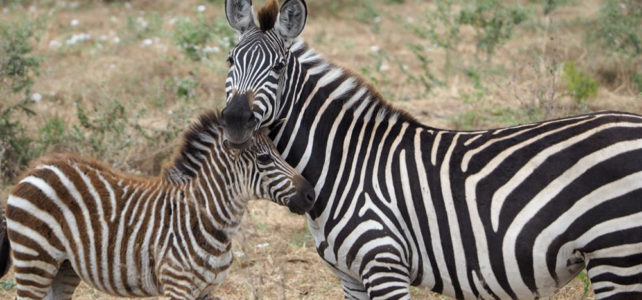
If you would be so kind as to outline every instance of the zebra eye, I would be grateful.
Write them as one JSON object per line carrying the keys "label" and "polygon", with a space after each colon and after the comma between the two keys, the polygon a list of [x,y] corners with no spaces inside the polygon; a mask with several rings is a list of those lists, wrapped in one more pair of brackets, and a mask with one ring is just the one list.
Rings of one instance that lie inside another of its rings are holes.
{"label": "zebra eye", "polygon": [[268,164],[272,162],[273,160],[271,156],[267,154],[262,154],[257,156],[257,161],[262,164]]}
{"label": "zebra eye", "polygon": [[277,62],[273,67],[273,70],[276,72],[280,72],[283,68],[285,65],[283,61],[281,61]]}
{"label": "zebra eye", "polygon": [[230,66],[234,64],[234,61],[232,56],[231,54],[227,57],[227,61]]}

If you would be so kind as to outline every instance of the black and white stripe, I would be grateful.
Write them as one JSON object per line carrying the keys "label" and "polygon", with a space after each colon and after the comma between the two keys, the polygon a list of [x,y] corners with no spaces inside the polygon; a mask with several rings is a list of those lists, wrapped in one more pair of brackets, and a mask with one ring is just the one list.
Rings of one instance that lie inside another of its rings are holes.
{"label": "black and white stripe", "polygon": [[[351,73],[327,61],[299,40],[291,41],[268,30],[252,27],[244,31],[239,43],[231,52],[232,64],[226,84],[229,107],[245,93],[262,93],[264,97],[255,97],[251,107],[261,124],[269,127],[274,141],[284,158],[314,184],[318,196],[315,206],[308,214],[308,223],[319,254],[342,280],[346,297],[360,299],[409,299],[409,285],[420,285],[440,293],[462,299],[530,299],[548,296],[572,279],[586,266],[598,299],[642,299],[642,116],[618,112],[603,112],[495,130],[471,132],[444,130],[426,126],[384,102],[376,90]],[[247,79],[247,74],[273,69],[279,60],[265,61],[269,58],[283,58],[287,62],[284,70],[258,80]],[[261,65],[244,63],[255,56],[263,57]],[[280,42],[289,49],[257,47]],[[302,0],[287,0],[280,12],[291,7]],[[240,77],[255,85],[237,88]]]}

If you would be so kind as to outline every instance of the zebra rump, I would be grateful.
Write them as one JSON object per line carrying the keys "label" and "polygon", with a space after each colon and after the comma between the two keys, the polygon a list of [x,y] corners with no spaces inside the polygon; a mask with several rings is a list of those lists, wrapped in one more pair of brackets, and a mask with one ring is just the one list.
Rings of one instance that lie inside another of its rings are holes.
{"label": "zebra rump", "polygon": [[5,219],[3,214],[0,214],[1,218],[2,217],[0,225],[0,278],[4,276],[8,271],[10,267],[11,263],[10,252],[10,242],[8,238],[6,223],[6,219]]}

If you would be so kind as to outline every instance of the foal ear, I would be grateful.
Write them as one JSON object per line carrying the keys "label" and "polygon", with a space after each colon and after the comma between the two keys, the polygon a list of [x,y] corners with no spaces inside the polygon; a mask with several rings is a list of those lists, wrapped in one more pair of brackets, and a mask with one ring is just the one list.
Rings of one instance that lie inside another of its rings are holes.
{"label": "foal ear", "polygon": [[248,29],[255,26],[253,14],[252,1],[250,0],[225,0],[225,11],[228,22],[233,29],[237,30],[241,34],[245,32]]}
{"label": "foal ear", "polygon": [[294,39],[298,37],[302,31],[306,23],[307,17],[307,7],[304,0],[286,0],[281,8],[276,22],[274,26],[277,33],[284,39],[286,46],[290,46]]}

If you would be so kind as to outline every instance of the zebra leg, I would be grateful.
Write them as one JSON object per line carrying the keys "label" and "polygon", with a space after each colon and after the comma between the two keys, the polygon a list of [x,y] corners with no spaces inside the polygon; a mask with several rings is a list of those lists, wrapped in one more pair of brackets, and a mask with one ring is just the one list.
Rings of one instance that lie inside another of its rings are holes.
{"label": "zebra leg", "polygon": [[362,280],[355,279],[348,274],[340,270],[330,263],[324,260],[327,267],[331,269],[334,274],[341,280],[343,288],[344,294],[344,298],[346,299],[363,300],[361,299],[367,300],[368,298],[367,292],[361,281]]}
{"label": "zebra leg", "polygon": [[602,300],[607,299],[611,300],[620,299],[642,299],[642,243],[611,247],[614,248],[628,248],[632,251],[617,251],[617,249],[604,249],[596,251],[587,255],[588,259],[587,267],[588,275],[595,293],[596,299]]}
{"label": "zebra leg", "polygon": [[411,299],[409,289],[409,285],[410,281],[407,267],[403,265],[398,258],[392,258],[396,256],[391,253],[379,253],[373,261],[367,263],[362,272],[363,284],[365,286],[369,299]]}
{"label": "zebra leg", "polygon": [[14,252],[14,257],[13,257],[17,294],[16,300],[37,299],[45,299],[49,291],[51,285],[57,272],[57,265],[51,264],[48,262],[32,260],[34,258],[23,258],[21,254]]}
{"label": "zebra leg", "polygon": [[368,295],[366,290],[362,283],[358,281],[356,281],[349,279],[342,279],[343,288],[344,294],[345,299],[353,299],[355,300],[368,299]]}
{"label": "zebra leg", "polygon": [[70,300],[76,288],[80,282],[80,278],[73,269],[69,261],[64,261],[61,265],[58,272],[53,281],[50,288],[47,297],[44,299],[51,300]]}

